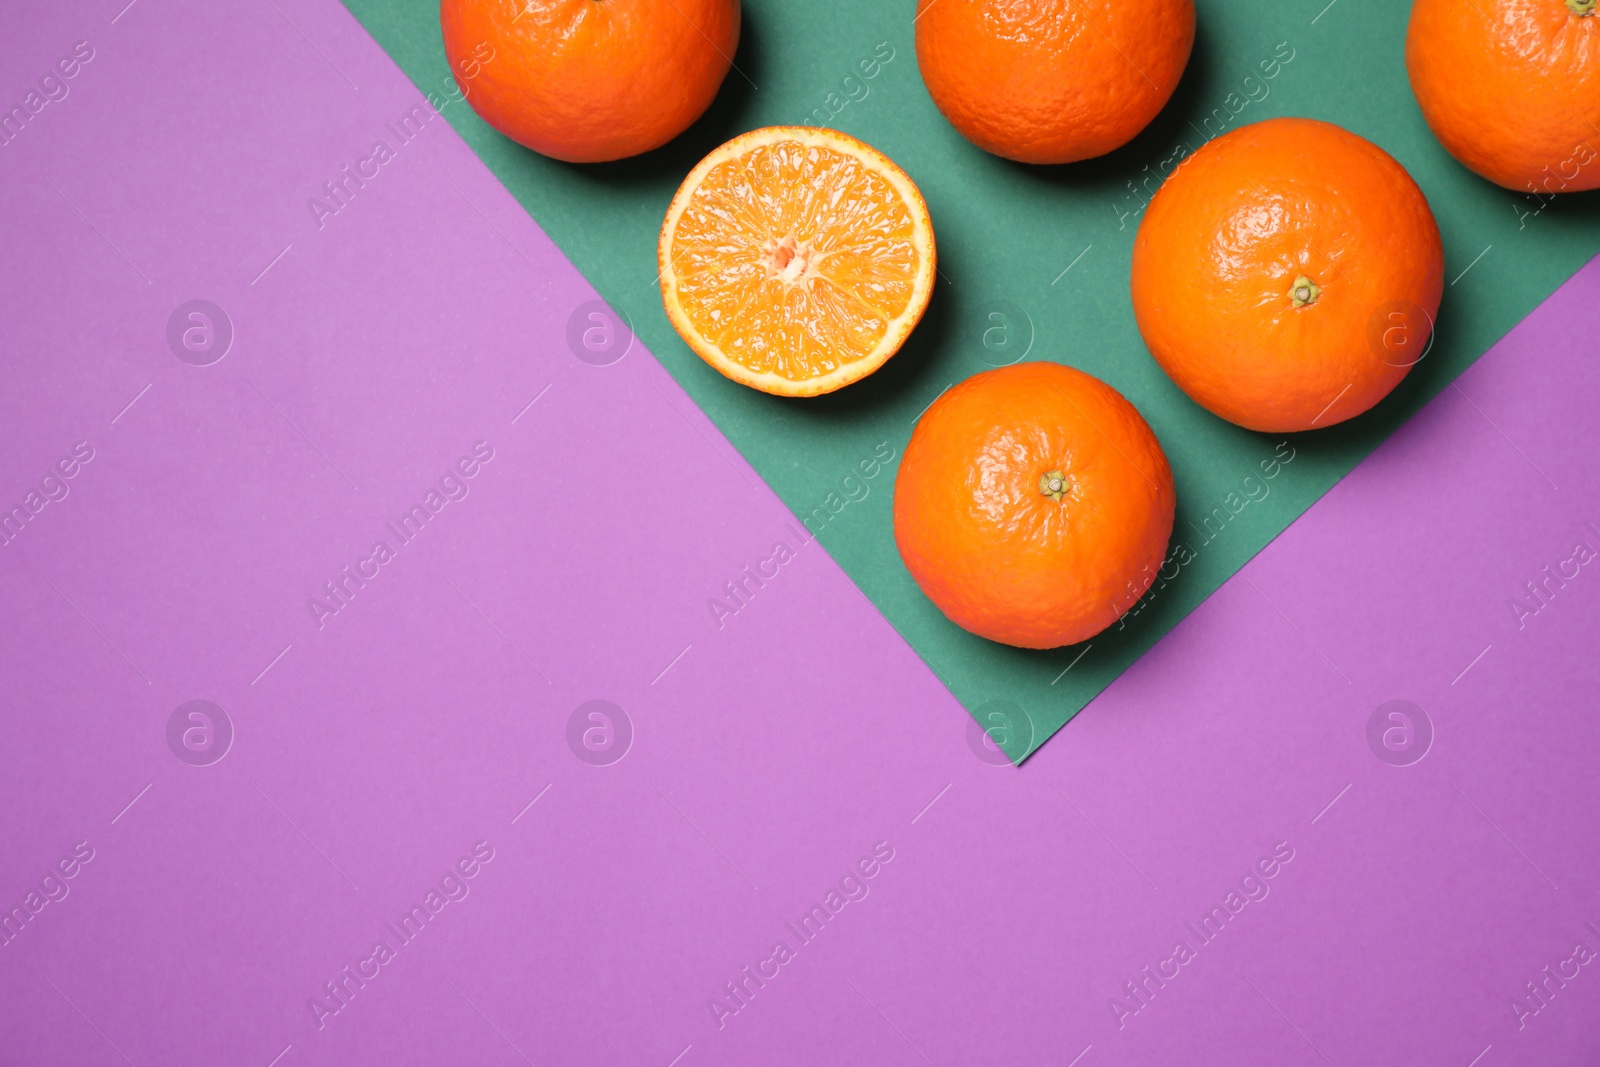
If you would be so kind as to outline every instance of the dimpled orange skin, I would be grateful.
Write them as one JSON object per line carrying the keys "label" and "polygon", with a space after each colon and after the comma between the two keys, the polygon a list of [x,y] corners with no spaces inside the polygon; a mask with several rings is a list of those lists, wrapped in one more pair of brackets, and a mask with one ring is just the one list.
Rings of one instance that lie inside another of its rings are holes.
{"label": "dimpled orange skin", "polygon": [[[983,372],[949,389],[921,417],[902,458],[894,490],[894,528],[899,553],[921,589],[949,619],[972,633],[1005,644],[1041,650],[1084,641],[1108,627],[1136,601],[1163,563],[1174,520],[1175,496],[1170,466],[1152,430],[1131,404],[1109,385],[1083,372],[1056,363],[1030,362]],[[1041,478],[1060,472],[1066,489],[1059,501],[1044,493]]]}
{"label": "dimpled orange skin", "polygon": [[918,0],[914,42],[922,77],[935,104],[957,131],[984,150],[1023,163],[1059,164],[1097,157],[1122,146],[1144,129],[1168,101],[1187,64],[1196,31],[1192,0]]}
{"label": "dimpled orange skin", "polygon": [[[1544,193],[1600,188],[1600,14],[1579,14],[1564,0],[1414,0],[1405,47],[1410,82],[1426,121],[1446,149],[1470,170],[1508,189]],[[1592,1],[1574,0],[1577,9],[1593,11]]]}
{"label": "dimpled orange skin", "polygon": [[[1199,404],[1228,421],[1259,431],[1286,432],[1325,427],[1364,413],[1390,392],[1423,354],[1443,291],[1443,252],[1438,228],[1423,194],[1399,163],[1373,144],[1330,123],[1283,117],[1239,128],[1207,144],[1182,163],[1154,196],[1141,222],[1132,257],[1132,301],[1138,327],[1153,356],[1177,385]],[[1296,307],[1297,282],[1309,281],[1311,301]]]}
{"label": "dimpled orange skin", "polygon": [[602,162],[637,155],[666,143],[693,123],[710,104],[729,69],[738,44],[741,15],[739,0],[441,0],[440,11],[446,55],[471,107],[494,128],[536,152],[567,162]]}

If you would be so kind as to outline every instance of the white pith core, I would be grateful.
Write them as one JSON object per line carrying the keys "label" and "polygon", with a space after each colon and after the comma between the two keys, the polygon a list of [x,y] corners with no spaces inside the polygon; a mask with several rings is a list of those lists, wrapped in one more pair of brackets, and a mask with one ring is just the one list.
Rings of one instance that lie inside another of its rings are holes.
{"label": "white pith core", "polygon": [[791,234],[780,239],[770,237],[763,249],[770,276],[788,286],[798,285],[815,275],[817,266],[822,257],[813,247],[809,241],[801,241]]}

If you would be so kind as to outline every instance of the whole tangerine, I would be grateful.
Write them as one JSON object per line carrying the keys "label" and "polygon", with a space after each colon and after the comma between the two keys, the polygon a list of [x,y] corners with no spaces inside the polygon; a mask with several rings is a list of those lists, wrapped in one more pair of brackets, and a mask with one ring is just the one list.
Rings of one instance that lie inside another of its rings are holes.
{"label": "whole tangerine", "polygon": [[1219,417],[1256,431],[1289,432],[1329,426],[1365,412],[1389,393],[1425,353],[1443,290],[1443,249],[1437,224],[1420,188],[1398,162],[1371,142],[1324,121],[1282,117],[1241,127],[1203,146],[1180,165],[1151,199],[1134,242],[1131,291],[1137,325],[1152,355],[1184,393]]}
{"label": "whole tangerine", "polygon": [[691,125],[708,108],[731,66],[740,35],[740,0],[443,0],[440,13],[445,49],[453,73],[474,110],[494,128],[536,152],[567,162],[603,162],[636,155],[666,143]]}
{"label": "whole tangerine", "polygon": [[1600,20],[1596,0],[1414,0],[1406,40],[1406,61],[1411,84],[1424,118],[1446,149],[1470,170],[1505,188],[1542,194],[1600,188]]}
{"label": "whole tangerine", "polygon": [[1080,370],[1050,362],[1028,362],[982,372],[947,390],[919,419],[897,472],[893,505],[895,538],[900,554],[919,587],[952,622],[977,635],[1013,646],[1044,649],[1085,641],[1115,622],[1143,593],[1164,560],[1174,520],[1175,497],[1171,468],[1154,433],[1132,404],[1109,385]]}
{"label": "whole tangerine", "polygon": [[922,77],[935,105],[961,134],[984,150],[1018,162],[1059,164],[1097,157],[1124,145],[1148,125],[1170,98],[1187,64],[1195,36],[1194,0],[1027,0],[918,0],[915,22],[915,46]]}

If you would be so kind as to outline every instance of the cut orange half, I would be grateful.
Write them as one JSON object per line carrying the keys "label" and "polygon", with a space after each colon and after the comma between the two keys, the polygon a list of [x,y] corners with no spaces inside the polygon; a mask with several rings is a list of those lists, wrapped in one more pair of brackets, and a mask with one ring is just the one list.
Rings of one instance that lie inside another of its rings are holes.
{"label": "cut orange half", "polygon": [[908,175],[880,152],[848,135],[822,128],[770,127],[740,135],[712,152],[686,178],[667,210],[658,250],[662,296],[669,319],[690,347],[717,370],[737,382],[780,396],[812,396],[830,392],[871,374],[899,349],[924,312],[931,294],[936,258],[932,226],[923,197]]}

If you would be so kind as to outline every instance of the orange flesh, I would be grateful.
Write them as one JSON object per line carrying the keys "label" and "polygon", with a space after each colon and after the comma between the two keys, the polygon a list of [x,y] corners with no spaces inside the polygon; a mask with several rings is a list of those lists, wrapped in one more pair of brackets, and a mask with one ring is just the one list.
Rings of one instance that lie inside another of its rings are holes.
{"label": "orange flesh", "polygon": [[669,212],[662,238],[663,295],[675,325],[695,350],[729,376],[769,391],[805,395],[837,387],[874,370],[897,348],[926,303],[932,272],[932,230],[919,194],[900,170],[872,149],[830,130],[756,131],[714,153],[685,183]]}

